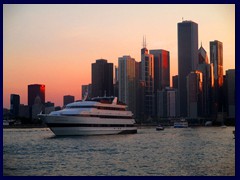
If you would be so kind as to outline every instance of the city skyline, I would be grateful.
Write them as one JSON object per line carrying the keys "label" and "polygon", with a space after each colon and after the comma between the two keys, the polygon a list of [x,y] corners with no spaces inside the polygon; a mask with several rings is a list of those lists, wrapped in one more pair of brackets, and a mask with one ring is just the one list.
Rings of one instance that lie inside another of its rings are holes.
{"label": "city skyline", "polygon": [[[173,76],[178,74],[177,41],[177,23],[182,22],[182,16],[184,20],[192,20],[198,24],[198,49],[202,44],[209,58],[210,53],[209,46],[210,41],[218,40],[223,43],[223,74],[229,69],[235,69],[235,5],[166,5],[156,4],[154,5],[3,5],[3,12],[3,102],[3,108],[9,108],[10,104],[10,94],[19,94],[21,98],[21,104],[27,104],[27,86],[30,84],[45,84],[46,88],[46,101],[54,102],[57,106],[62,105],[62,99],[65,94],[72,94],[77,99],[81,99],[81,87],[82,85],[91,83],[91,64],[98,59],[105,59],[110,63],[118,66],[118,58],[128,54],[138,62],[141,60],[142,36],[146,36],[148,49],[164,49],[170,52],[170,81]],[[165,19],[161,19],[164,15]]]}

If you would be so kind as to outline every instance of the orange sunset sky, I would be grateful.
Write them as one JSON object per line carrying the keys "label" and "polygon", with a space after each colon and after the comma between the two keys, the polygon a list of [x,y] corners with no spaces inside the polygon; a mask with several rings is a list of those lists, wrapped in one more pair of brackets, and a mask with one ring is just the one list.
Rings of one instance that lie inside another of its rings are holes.
{"label": "orange sunset sky", "polygon": [[170,80],[173,75],[178,74],[177,43],[177,23],[186,20],[192,20],[198,24],[198,32],[199,46],[202,44],[209,56],[209,42],[215,40],[223,41],[223,64],[224,74],[227,69],[235,69],[235,4],[226,4],[220,5],[212,4],[190,5],[144,4],[140,5],[134,4],[130,5],[109,5],[105,4],[91,5],[75,5],[23,5],[5,4],[3,7],[3,108],[10,108],[10,94],[20,94],[20,104],[27,104],[27,86],[30,84],[46,84],[46,101],[54,102],[56,106],[63,106],[63,95],[74,95],[76,100],[81,98],[81,85],[91,83],[91,64],[102,57],[117,66],[118,58],[124,55],[129,55],[137,61],[140,61],[140,51],[142,47],[142,40],[144,35],[146,36],[148,49],[164,49],[170,51]]}

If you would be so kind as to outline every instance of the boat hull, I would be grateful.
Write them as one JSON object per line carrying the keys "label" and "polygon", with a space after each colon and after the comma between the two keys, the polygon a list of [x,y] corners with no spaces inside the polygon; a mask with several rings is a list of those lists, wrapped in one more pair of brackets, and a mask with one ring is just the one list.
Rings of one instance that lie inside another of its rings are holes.
{"label": "boat hull", "polygon": [[54,134],[58,136],[63,136],[72,135],[70,136],[79,135],[101,135],[122,134],[130,134],[137,133],[137,128],[134,124],[134,119],[117,119],[105,118],[91,117],[59,116],[55,116],[42,115],[38,116],[43,120],[45,124],[49,127]]}

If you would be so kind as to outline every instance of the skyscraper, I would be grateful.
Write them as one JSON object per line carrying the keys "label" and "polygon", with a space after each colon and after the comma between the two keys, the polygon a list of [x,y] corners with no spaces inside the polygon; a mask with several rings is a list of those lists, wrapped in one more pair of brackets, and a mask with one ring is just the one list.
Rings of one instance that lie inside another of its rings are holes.
{"label": "skyscraper", "polygon": [[20,101],[20,96],[16,94],[11,94],[10,97],[10,111],[11,115],[13,115],[15,117],[19,116]]}
{"label": "skyscraper", "polygon": [[95,61],[97,62],[96,63],[92,63],[92,97],[105,96],[113,96],[113,63],[107,63],[107,60],[103,59],[99,59]]}
{"label": "skyscraper", "polygon": [[187,89],[186,78],[190,72],[196,70],[198,62],[198,24],[192,21],[184,21],[179,23],[178,24],[178,71],[179,75],[178,82],[179,97],[180,103],[180,116],[186,117],[187,115]]}
{"label": "skyscraper", "polygon": [[198,63],[197,70],[201,72],[202,72],[203,84],[203,104],[202,115],[206,117],[209,117],[211,108],[211,94],[212,76],[212,69],[210,64],[209,63],[207,54],[205,50],[201,44],[201,46],[198,51],[198,57],[199,65]]}
{"label": "skyscraper", "polygon": [[154,108],[154,60],[153,55],[148,53],[148,49],[146,47],[146,41],[143,41],[143,47],[141,50],[141,80],[145,82],[144,97],[144,113],[146,117],[150,117],[155,115]]}
{"label": "skyscraper", "polygon": [[203,80],[202,76],[202,72],[198,71],[192,71],[187,77],[187,97],[188,117],[191,118],[197,118],[202,116],[203,100],[203,91],[202,84]]}
{"label": "skyscraper", "polygon": [[119,90],[118,92],[119,100],[122,102],[126,103],[128,107],[128,109],[132,111],[135,116],[136,114],[136,87],[135,68],[135,59],[130,56],[124,56],[118,58],[118,72]]}
{"label": "skyscraper", "polygon": [[152,50],[148,51],[154,56],[154,92],[157,92],[157,90],[161,90],[165,88],[170,86],[170,60],[169,51],[164,50],[160,49],[158,50]]}
{"label": "skyscraper", "polygon": [[235,86],[235,69],[230,69],[226,71],[227,90],[227,109],[228,117],[231,118],[235,118],[235,99],[236,95]]}
{"label": "skyscraper", "polygon": [[223,46],[222,42],[216,40],[210,42],[210,63],[213,64],[213,73],[214,79],[212,95],[215,109],[214,111],[213,109],[213,113],[220,112],[222,112],[222,95],[223,77]]}
{"label": "skyscraper", "polygon": [[34,104],[35,100],[35,98],[39,96],[40,100],[42,104],[45,104],[45,85],[41,84],[30,84],[32,85],[28,85],[28,106],[30,107]]}

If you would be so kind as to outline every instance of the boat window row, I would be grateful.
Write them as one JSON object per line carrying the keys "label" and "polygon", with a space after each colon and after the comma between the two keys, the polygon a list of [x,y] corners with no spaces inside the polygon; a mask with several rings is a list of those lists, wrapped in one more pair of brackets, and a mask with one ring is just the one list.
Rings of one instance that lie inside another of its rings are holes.
{"label": "boat window row", "polygon": [[133,127],[136,125],[132,124],[76,124],[72,123],[74,124],[58,123],[47,123],[48,127]]}
{"label": "boat window row", "polygon": [[76,108],[94,108],[104,110],[114,110],[121,111],[125,111],[125,108],[119,108],[113,107],[109,107],[95,106],[68,106],[65,108],[69,109],[73,108],[71,109]]}
{"label": "boat window row", "polygon": [[103,118],[118,119],[131,119],[134,117],[130,116],[118,116],[104,115],[97,115],[83,114],[63,114],[61,115],[67,116],[71,116],[86,117],[96,117]]}

